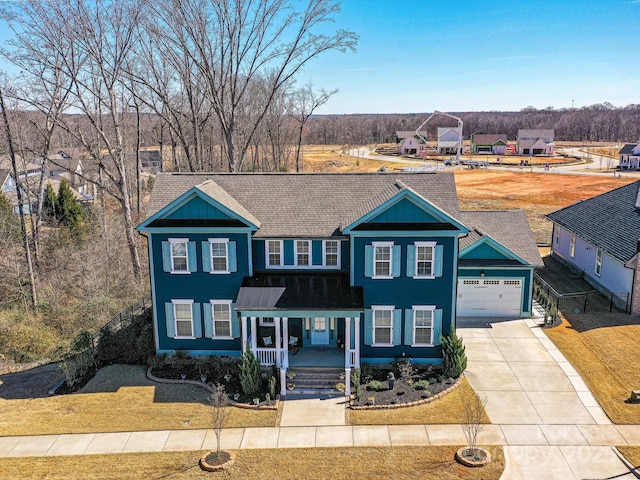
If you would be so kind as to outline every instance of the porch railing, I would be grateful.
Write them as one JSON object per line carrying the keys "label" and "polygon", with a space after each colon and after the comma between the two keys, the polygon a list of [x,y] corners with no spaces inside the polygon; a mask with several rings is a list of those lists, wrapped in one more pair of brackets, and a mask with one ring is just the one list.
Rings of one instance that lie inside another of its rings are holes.
{"label": "porch railing", "polygon": [[348,352],[348,363],[347,367],[357,367],[358,364],[356,350],[354,349],[348,349],[347,354]]}
{"label": "porch railing", "polygon": [[261,365],[266,366],[270,366],[276,364],[276,357],[277,353],[276,349],[270,348],[257,348],[254,352]]}

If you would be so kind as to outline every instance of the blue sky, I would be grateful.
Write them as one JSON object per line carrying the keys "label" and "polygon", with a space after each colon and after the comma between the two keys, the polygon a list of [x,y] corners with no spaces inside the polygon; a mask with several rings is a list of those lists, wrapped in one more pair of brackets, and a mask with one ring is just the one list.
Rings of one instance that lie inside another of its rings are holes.
{"label": "blue sky", "polygon": [[[311,82],[314,87],[340,91],[315,113],[418,113],[434,111],[516,111],[529,106],[563,108],[588,106],[597,103],[609,102],[616,106],[640,103],[640,0],[342,0],[342,11],[331,28],[349,28],[360,36],[356,53],[327,52],[309,63],[298,79],[300,85]],[[0,25],[0,43],[9,36],[5,25]],[[8,69],[0,59],[0,70]]]}
{"label": "blue sky", "polygon": [[333,26],[337,28],[349,28],[360,36],[357,53],[328,52],[308,65],[298,81],[303,84],[309,81],[317,88],[340,90],[316,113],[399,113],[445,111],[519,110],[528,106],[563,108],[588,106],[597,103],[609,102],[616,106],[640,103],[640,76],[637,69],[640,62],[640,0],[531,0],[527,1],[451,0],[343,0],[342,10]]}

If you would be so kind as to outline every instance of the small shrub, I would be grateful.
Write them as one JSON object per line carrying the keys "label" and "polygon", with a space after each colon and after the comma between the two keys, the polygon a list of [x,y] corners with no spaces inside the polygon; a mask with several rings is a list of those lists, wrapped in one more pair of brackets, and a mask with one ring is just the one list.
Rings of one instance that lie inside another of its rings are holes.
{"label": "small shrub", "polygon": [[443,357],[443,376],[457,378],[463,373],[467,366],[467,359],[464,345],[457,335],[454,327],[452,327],[450,334],[446,337],[441,335],[440,339],[442,347]]}
{"label": "small shrub", "polygon": [[368,385],[369,390],[377,391],[381,389],[382,387],[382,382],[375,380],[373,380],[369,382]]}
{"label": "small shrub", "polygon": [[414,383],[414,388],[417,390],[423,390],[427,391],[429,390],[430,382],[426,380],[422,379],[424,380],[420,380]]}
{"label": "small shrub", "polygon": [[245,353],[242,353],[240,365],[240,382],[242,390],[245,395],[252,395],[260,390],[261,381],[260,372],[260,363],[250,349],[247,349]]}

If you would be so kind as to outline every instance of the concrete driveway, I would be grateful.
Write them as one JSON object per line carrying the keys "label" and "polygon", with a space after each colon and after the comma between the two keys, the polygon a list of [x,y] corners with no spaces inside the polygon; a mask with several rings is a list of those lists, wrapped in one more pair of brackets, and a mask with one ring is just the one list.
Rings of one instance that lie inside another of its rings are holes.
{"label": "concrete driveway", "polygon": [[479,396],[487,399],[486,410],[493,424],[499,424],[506,440],[505,453],[507,461],[503,479],[531,479],[636,478],[620,460],[611,446],[627,444],[599,406],[580,376],[533,319],[458,318],[458,335],[463,338],[468,359],[466,378]]}

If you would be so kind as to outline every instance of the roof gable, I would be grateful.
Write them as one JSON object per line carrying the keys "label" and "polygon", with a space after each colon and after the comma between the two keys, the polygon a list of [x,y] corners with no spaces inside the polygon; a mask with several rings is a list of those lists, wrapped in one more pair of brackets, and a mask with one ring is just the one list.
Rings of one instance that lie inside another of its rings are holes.
{"label": "roof gable", "polygon": [[395,185],[383,192],[369,204],[368,209],[354,215],[342,223],[342,233],[349,233],[361,225],[369,223],[389,223],[396,224],[429,223],[447,224],[451,225],[452,229],[467,233],[468,229],[464,225],[449,214],[440,209],[398,180]]}
{"label": "roof gable", "polygon": [[138,230],[143,230],[153,224],[157,220],[237,220],[253,230],[258,230],[260,223],[255,217],[229,196],[221,193],[217,185],[213,186],[208,182],[215,183],[209,180],[193,187],[161,209],[138,226]]}
{"label": "roof gable", "polygon": [[528,263],[489,236],[482,236],[479,240],[459,252],[459,258],[466,260],[490,259],[491,260],[515,260],[523,264],[527,264]]}

